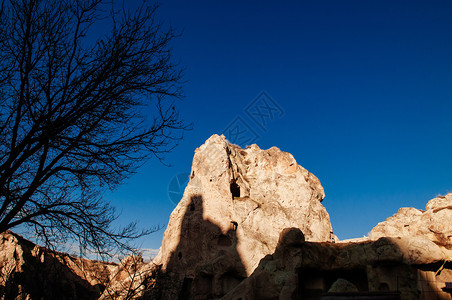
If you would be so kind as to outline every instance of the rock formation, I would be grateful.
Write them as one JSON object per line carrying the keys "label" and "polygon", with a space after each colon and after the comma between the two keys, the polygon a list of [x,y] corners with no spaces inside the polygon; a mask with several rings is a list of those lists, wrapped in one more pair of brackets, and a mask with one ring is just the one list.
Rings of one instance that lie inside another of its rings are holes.
{"label": "rock formation", "polygon": [[34,244],[11,232],[0,234],[0,297],[6,299],[98,299],[105,284],[109,282],[109,277],[118,266],[115,264],[109,264],[91,260],[73,257],[63,253],[54,252]]}
{"label": "rock formation", "polygon": [[280,232],[289,227],[299,228],[307,241],[328,242],[333,238],[329,216],[321,202],[324,197],[324,191],[318,179],[297,163],[292,155],[275,147],[262,151],[256,144],[243,149],[228,142],[224,136],[214,135],[195,151],[190,179],[181,200],[171,215],[163,240],[160,252],[153,262],[172,278],[172,282],[181,282],[171,292],[167,291],[166,298],[176,298],[187,293],[195,293],[207,299],[220,297],[254,271],[260,261],[265,255],[273,253],[276,248]]}
{"label": "rock formation", "polygon": [[[108,280],[103,282],[103,292],[101,296],[95,299],[103,300],[112,299],[120,300],[118,299],[142,299],[144,295],[155,288],[156,284],[155,277],[158,273],[158,271],[153,263],[145,263],[140,255],[130,255],[121,260],[121,262],[114,268],[110,271]],[[149,299],[155,299],[153,296]]]}
{"label": "rock formation", "polygon": [[138,256],[129,256],[116,265],[83,259],[47,250],[9,232],[0,235],[0,296],[4,299],[132,299],[222,299],[226,300],[281,299],[322,299],[326,300],[351,299],[452,299],[446,284],[452,280],[452,193],[429,200],[425,211],[412,208],[401,208],[398,213],[379,224],[371,232],[369,238],[341,242],[333,235],[328,213],[321,203],[324,197],[323,189],[316,177],[297,164],[293,156],[274,147],[262,151],[256,144],[243,149],[228,142],[224,136],[213,135],[195,153],[189,182],[181,200],[171,215],[159,253],[152,263],[146,263]]}
{"label": "rock formation", "polygon": [[328,293],[352,293],[359,292],[359,291],[355,285],[349,281],[342,278],[339,278],[334,282],[328,291]]}
{"label": "rock formation", "polygon": [[344,295],[359,297],[382,297],[386,299],[451,299],[451,291],[446,288],[446,282],[452,282],[452,228],[450,220],[452,219],[452,194],[431,199],[427,204],[425,211],[409,208],[401,208],[398,213],[379,224],[372,230],[368,239],[362,239],[358,242],[324,243],[304,242],[299,228],[286,229],[282,231],[279,243],[275,252],[261,260],[258,268],[246,279],[221,299],[320,299],[340,299]]}
{"label": "rock formation", "polygon": [[33,243],[12,232],[0,233],[0,299],[91,299],[131,299],[135,296],[142,294],[154,286],[153,274],[157,274],[152,268],[152,264],[144,263],[142,257],[133,255],[126,257],[119,263],[111,263],[81,258],[58,252],[48,250]]}
{"label": "rock formation", "polygon": [[226,295],[222,299],[226,300],[281,299],[341,299],[336,293],[352,293],[358,299],[417,299],[450,299],[450,295],[442,290],[446,281],[452,280],[452,271],[444,266],[445,262],[452,262],[452,256],[445,257],[440,248],[434,244],[419,252],[423,245],[409,238],[381,238],[377,240],[358,243],[323,243],[305,242],[301,239],[292,238],[301,234],[298,228],[293,228],[282,231],[279,245],[274,253],[265,257],[254,272]]}
{"label": "rock formation", "polygon": [[431,241],[438,245],[452,249],[452,193],[445,196],[439,196],[427,202],[425,211],[420,210],[413,208],[400,208],[398,213],[389,218],[385,221],[380,223],[374,228],[370,232],[369,238],[373,240],[383,237],[417,237]]}

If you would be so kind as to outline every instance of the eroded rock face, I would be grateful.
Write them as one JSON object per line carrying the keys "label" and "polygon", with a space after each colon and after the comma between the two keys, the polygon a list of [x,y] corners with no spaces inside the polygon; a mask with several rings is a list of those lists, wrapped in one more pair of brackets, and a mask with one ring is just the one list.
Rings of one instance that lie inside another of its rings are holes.
{"label": "eroded rock face", "polygon": [[53,252],[24,239],[20,236],[11,232],[0,233],[0,299],[97,299],[100,295],[105,284],[109,283],[109,276],[117,267],[117,265],[73,257],[63,253]]}
{"label": "eroded rock face", "polygon": [[0,299],[89,299],[143,299],[154,299],[152,292],[155,286],[157,271],[152,263],[145,263],[141,256],[133,255],[127,256],[118,263],[112,263],[75,257],[64,253],[52,251],[31,242],[12,232],[0,233]]}
{"label": "eroded rock face", "polygon": [[114,299],[118,300],[127,299],[156,299],[152,293],[156,283],[156,278],[155,277],[158,273],[158,271],[152,263],[145,263],[141,255],[131,255],[122,259],[116,267],[111,269],[109,274],[108,281],[104,285],[104,289],[102,295],[97,299],[101,300]]}
{"label": "eroded rock face", "polygon": [[422,299],[429,297],[432,293],[440,299],[451,299],[449,294],[443,291],[444,282],[451,279],[449,269],[441,269],[445,264],[444,257],[440,247],[432,242],[423,245],[424,240],[413,239],[405,237],[384,237],[377,240],[357,243],[325,243],[294,241],[293,237],[302,235],[296,227],[282,232],[279,243],[274,253],[263,258],[254,272],[226,295],[222,299],[226,300],[277,299],[316,299],[326,292],[339,292],[346,293],[355,292],[372,293],[377,297],[378,293],[395,292],[401,292],[401,299]]}
{"label": "eroded rock face", "polygon": [[228,142],[224,136],[214,135],[195,151],[190,180],[185,190],[183,197],[171,215],[163,240],[161,250],[153,262],[180,282],[181,286],[175,287],[171,294],[165,297],[184,297],[184,293],[195,292],[199,299],[207,299],[220,297],[254,271],[260,261],[265,255],[273,253],[277,245],[280,232],[289,227],[299,228],[303,233],[299,238],[308,241],[328,242],[333,238],[329,216],[321,202],[324,197],[324,191],[318,179],[297,163],[292,155],[275,147],[262,151],[256,144],[244,149]]}
{"label": "eroded rock face", "polygon": [[358,239],[336,243],[321,243],[303,242],[298,228],[289,228],[281,232],[280,241],[274,253],[265,257],[253,273],[227,294],[223,299],[303,299],[329,292],[344,292],[345,288],[338,286],[342,282],[349,282],[356,288],[346,292],[370,293],[376,296],[380,293],[401,292],[401,299],[451,299],[450,290],[445,289],[445,282],[452,282],[452,222],[452,193],[429,200],[424,211],[413,208],[401,208],[398,213],[379,224],[371,231],[369,238]]}
{"label": "eroded rock face", "polygon": [[400,208],[396,214],[374,227],[370,233],[369,238],[373,240],[386,236],[389,237],[416,237],[420,239],[425,239],[443,247],[448,249],[452,249],[452,192],[444,196],[440,196],[429,201],[426,206],[426,210],[424,211],[413,208]]}

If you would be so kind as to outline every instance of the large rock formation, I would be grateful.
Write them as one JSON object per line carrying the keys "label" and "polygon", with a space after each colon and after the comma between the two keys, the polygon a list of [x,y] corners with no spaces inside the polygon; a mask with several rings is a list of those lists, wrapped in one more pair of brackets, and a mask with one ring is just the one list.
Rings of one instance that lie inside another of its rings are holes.
{"label": "large rock formation", "polygon": [[383,237],[416,237],[426,239],[444,247],[452,249],[452,193],[445,196],[439,196],[427,202],[425,211],[419,210],[411,207],[407,208],[400,208],[397,213],[385,221],[380,223],[374,228],[370,232],[369,238],[374,240]]}
{"label": "large rock formation", "polygon": [[266,255],[275,251],[280,233],[283,229],[290,227],[299,228],[307,241],[327,242],[333,239],[329,216],[321,202],[324,197],[324,191],[318,179],[297,163],[292,155],[275,147],[262,151],[256,144],[244,149],[228,142],[224,136],[214,135],[195,151],[190,179],[181,200],[171,215],[158,256],[154,260],[155,264],[161,266],[162,271],[171,277],[173,289],[166,288],[165,297],[175,299],[191,293],[198,295],[198,299],[206,299],[220,297],[254,271],[261,259]]}

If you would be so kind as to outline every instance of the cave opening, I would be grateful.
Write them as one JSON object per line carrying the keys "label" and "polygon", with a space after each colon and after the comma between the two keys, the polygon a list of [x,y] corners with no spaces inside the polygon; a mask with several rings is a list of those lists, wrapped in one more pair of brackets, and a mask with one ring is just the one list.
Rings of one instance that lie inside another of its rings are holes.
{"label": "cave opening", "polygon": [[232,199],[234,199],[236,197],[240,197],[240,186],[234,181],[232,181],[230,185],[230,190],[232,195]]}

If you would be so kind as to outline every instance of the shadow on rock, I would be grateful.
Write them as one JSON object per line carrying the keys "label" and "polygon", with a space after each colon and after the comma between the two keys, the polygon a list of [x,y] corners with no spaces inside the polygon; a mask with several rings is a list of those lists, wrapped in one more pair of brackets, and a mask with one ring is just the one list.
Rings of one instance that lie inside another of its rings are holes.
{"label": "shadow on rock", "polygon": [[203,218],[203,200],[201,195],[192,195],[184,215],[180,230],[179,244],[171,254],[170,259],[158,275],[156,287],[143,298],[150,299],[154,298],[161,299],[219,299],[239,284],[246,276],[246,272],[236,247],[238,242],[236,232],[238,226],[231,221],[231,228],[226,232],[222,232],[219,226]]}
{"label": "shadow on rock", "polygon": [[97,299],[105,287],[100,282],[97,277],[105,273],[107,266],[103,263],[72,257],[66,254],[51,251],[36,245],[11,232],[6,232],[1,235],[1,240],[0,247],[1,251],[0,268],[1,272],[0,281],[0,298],[6,299]]}
{"label": "shadow on rock", "polygon": [[246,279],[221,299],[241,300],[261,299],[265,300],[276,299],[348,299],[352,298],[356,300],[365,299],[451,299],[449,294],[443,291],[444,282],[452,279],[449,264],[440,264],[440,258],[432,257],[428,248],[419,254],[419,248],[409,240],[400,238],[382,238],[376,241],[370,241],[358,243],[321,243],[305,242],[302,232],[297,228],[288,228],[281,233],[278,245],[275,252],[262,259],[257,269]]}

